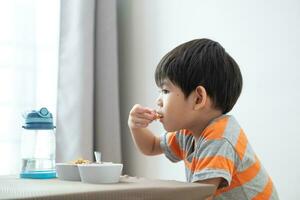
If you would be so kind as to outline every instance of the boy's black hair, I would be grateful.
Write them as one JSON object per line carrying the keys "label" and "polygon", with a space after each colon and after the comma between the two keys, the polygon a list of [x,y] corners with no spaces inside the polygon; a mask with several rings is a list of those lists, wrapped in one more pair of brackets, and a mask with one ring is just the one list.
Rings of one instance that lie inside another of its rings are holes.
{"label": "boy's black hair", "polygon": [[204,87],[208,95],[212,100],[216,108],[221,110],[224,115],[232,109],[241,93],[243,81],[241,73],[238,65],[235,61],[225,50],[219,43],[209,39],[196,39],[180,45],[165,55],[159,63],[155,72],[155,80],[158,87],[161,87],[165,79],[169,80],[174,84],[181,88],[186,98],[187,98],[196,87],[200,85]]}

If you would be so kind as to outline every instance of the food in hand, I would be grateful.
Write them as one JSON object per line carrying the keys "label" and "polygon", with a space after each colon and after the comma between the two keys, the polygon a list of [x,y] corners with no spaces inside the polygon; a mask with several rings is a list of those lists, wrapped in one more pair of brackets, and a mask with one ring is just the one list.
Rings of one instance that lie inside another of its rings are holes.
{"label": "food in hand", "polygon": [[155,120],[163,118],[163,116],[161,114],[157,113],[156,112]]}

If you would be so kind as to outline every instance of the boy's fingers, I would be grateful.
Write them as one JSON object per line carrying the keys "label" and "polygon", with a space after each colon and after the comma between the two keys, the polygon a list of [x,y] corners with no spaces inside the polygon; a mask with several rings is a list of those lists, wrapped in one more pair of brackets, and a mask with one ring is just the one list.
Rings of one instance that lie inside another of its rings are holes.
{"label": "boy's fingers", "polygon": [[144,113],[142,114],[137,114],[137,117],[144,119],[151,120],[151,121],[155,119],[155,114]]}

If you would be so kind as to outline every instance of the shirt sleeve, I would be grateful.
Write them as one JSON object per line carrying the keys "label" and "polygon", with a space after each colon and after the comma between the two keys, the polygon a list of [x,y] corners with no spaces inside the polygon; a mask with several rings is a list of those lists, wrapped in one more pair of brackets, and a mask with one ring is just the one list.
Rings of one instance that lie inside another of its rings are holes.
{"label": "shirt sleeve", "polygon": [[180,132],[178,131],[176,132],[169,132],[161,135],[160,138],[160,145],[165,155],[169,160],[173,162],[177,162],[183,160],[183,153],[182,149],[180,145]]}
{"label": "shirt sleeve", "polygon": [[201,144],[201,146],[197,147],[196,151],[195,160],[195,167],[191,182],[194,182],[214,178],[222,178],[225,180],[220,183],[219,188],[229,186],[231,182],[232,178],[238,158],[235,150],[231,143],[224,139],[217,140],[209,140]]}

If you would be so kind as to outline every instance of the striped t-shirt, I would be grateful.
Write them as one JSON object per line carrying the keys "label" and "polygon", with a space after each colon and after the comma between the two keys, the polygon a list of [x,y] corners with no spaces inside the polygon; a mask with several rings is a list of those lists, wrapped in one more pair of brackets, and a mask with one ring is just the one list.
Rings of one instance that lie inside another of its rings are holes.
{"label": "striped t-shirt", "polygon": [[214,199],[221,200],[240,200],[244,199],[263,200],[268,199],[275,200],[279,199],[275,188],[271,179],[256,156],[247,139],[245,134],[233,116],[223,115],[215,119],[207,126],[201,134],[197,142],[189,130],[182,130],[175,132],[170,132],[161,136],[161,146],[167,158],[174,162],[183,160],[185,164],[186,178],[188,182],[194,182],[207,179],[221,177],[223,180],[216,191]]}

